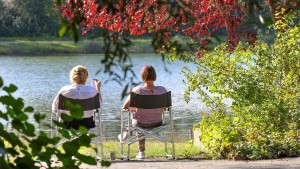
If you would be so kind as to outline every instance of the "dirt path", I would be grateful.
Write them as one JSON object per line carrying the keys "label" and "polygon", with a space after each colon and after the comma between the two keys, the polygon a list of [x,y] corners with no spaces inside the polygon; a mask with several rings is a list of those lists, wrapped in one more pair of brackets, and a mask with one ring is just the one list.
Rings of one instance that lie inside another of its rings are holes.
{"label": "dirt path", "polygon": [[[125,161],[117,160],[113,161],[111,166],[107,169],[300,169],[300,157],[296,158],[288,158],[272,160],[247,161],[222,160],[205,160],[201,159],[193,160],[180,159],[174,160],[153,160],[153,159]],[[82,165],[82,169],[97,169],[101,168],[99,165],[98,167],[94,166]]]}

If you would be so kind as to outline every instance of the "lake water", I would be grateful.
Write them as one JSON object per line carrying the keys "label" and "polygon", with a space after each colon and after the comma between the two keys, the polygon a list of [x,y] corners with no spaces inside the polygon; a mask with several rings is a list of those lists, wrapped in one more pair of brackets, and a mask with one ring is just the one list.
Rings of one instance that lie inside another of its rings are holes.
{"label": "lake water", "polygon": [[[73,56],[28,56],[24,57],[14,56],[0,56],[0,75],[3,79],[5,85],[13,83],[19,88],[14,94],[15,97],[22,97],[26,105],[33,106],[36,112],[47,114],[46,124],[50,121],[51,104],[56,94],[62,86],[70,84],[69,77],[69,72],[73,66],[80,64],[85,66],[89,69],[90,76],[88,80],[89,84],[92,78],[96,78],[102,81],[109,79],[109,75],[101,73],[97,74],[95,73],[102,67],[101,62],[103,55],[77,55]],[[206,110],[204,105],[198,102],[195,94],[188,105],[183,98],[183,94],[186,87],[183,83],[184,76],[180,73],[184,64],[193,69],[194,65],[185,63],[178,61],[164,64],[159,55],[149,54],[133,54],[132,59],[135,66],[133,67],[140,81],[140,71],[143,66],[150,64],[154,66],[157,72],[157,80],[154,84],[164,86],[168,90],[172,91],[172,101],[174,116],[174,120],[176,136],[181,140],[187,140],[189,131],[195,123],[199,122],[201,118],[199,112]],[[109,81],[102,85],[103,104],[102,109],[103,112],[102,116],[104,136],[108,139],[116,139],[120,129],[120,111],[124,100],[121,100],[121,94],[124,87],[113,81]],[[165,71],[165,65],[169,71]],[[31,117],[29,121],[33,121]]]}

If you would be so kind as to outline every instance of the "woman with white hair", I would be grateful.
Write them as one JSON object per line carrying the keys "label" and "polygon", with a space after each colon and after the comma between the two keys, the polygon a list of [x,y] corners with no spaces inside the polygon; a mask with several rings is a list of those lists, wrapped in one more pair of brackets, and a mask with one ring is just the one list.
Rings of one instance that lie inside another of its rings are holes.
{"label": "woman with white hair", "polygon": [[[81,65],[78,65],[74,67],[73,68],[70,73],[70,77],[71,85],[64,86],[60,89],[58,93],[54,99],[52,105],[52,111],[53,111],[57,112],[58,108],[58,99],[60,94],[61,94],[66,97],[74,99],[85,99],[93,97],[98,93],[99,93],[99,101],[101,105],[102,99],[102,98],[100,90],[101,86],[101,82],[98,80],[93,82],[95,87],[85,85],[89,75],[88,71],[86,67]],[[93,111],[84,111],[84,114],[81,120],[74,119],[70,122],[65,123],[65,124],[68,129],[70,128],[79,129],[80,125],[84,126],[88,129],[93,128],[95,127],[95,123],[93,119]],[[64,113],[68,114],[71,112],[67,111],[64,111],[60,110],[59,114]]]}

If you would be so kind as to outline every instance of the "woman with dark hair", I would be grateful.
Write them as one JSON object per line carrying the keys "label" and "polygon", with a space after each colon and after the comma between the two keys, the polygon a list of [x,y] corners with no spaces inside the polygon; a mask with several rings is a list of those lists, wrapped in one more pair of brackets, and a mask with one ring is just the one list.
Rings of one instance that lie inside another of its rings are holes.
{"label": "woman with dark hair", "polygon": [[[134,112],[132,121],[133,125],[134,125],[145,128],[150,127],[154,127],[162,125],[162,117],[163,109],[161,108],[151,109],[147,109],[135,108],[129,107],[130,99],[130,95],[126,100],[123,106],[123,109],[127,109],[130,108],[132,112]],[[158,95],[166,93],[168,91],[163,87],[154,85],[154,81],[156,80],[156,72],[155,70],[152,66],[148,65],[143,67],[141,73],[141,77],[144,83],[143,86],[138,86],[132,89],[132,92],[142,95]],[[136,157],[137,159],[141,159],[145,158],[145,139],[143,139],[139,141],[139,148],[138,146],[139,151]]]}

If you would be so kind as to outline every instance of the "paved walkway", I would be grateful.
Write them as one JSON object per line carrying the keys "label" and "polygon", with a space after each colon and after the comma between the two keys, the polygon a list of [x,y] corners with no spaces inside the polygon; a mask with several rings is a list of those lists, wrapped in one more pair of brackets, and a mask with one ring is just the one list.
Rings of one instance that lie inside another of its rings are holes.
{"label": "paved walkway", "polygon": [[[112,165],[107,169],[300,169],[300,157],[296,158],[288,158],[272,160],[245,161],[223,160],[208,160],[202,159],[188,160],[184,159],[170,160],[154,160],[149,159],[141,160],[137,161],[137,160],[126,161],[118,160],[112,161]],[[82,165],[82,169],[95,169],[104,168],[106,167]]]}

